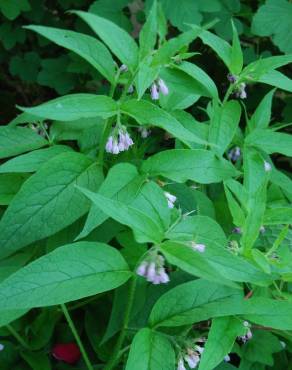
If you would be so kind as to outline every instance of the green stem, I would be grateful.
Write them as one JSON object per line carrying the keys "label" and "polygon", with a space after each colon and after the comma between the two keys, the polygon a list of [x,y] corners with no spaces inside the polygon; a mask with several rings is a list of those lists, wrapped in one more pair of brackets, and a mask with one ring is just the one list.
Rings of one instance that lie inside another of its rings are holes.
{"label": "green stem", "polygon": [[29,350],[30,348],[30,347],[26,342],[12,326],[8,324],[9,325],[6,325],[7,330],[9,331],[11,335],[15,337],[15,339],[19,342],[22,347],[24,347],[24,348]]}
{"label": "green stem", "polygon": [[230,96],[234,88],[234,86],[232,83],[228,88],[228,89],[224,97],[222,104],[224,105],[226,103]]}
{"label": "green stem", "polygon": [[119,356],[125,337],[129,322],[130,316],[132,309],[134,299],[134,295],[136,286],[136,276],[133,276],[131,283],[129,294],[128,301],[126,309],[122,328],[111,357],[109,361],[106,365],[104,369],[105,370],[110,370],[114,369],[115,366],[120,356]]}
{"label": "green stem", "polygon": [[78,333],[65,304],[61,304],[61,308],[66,319],[74,337],[79,347],[81,353],[83,357],[85,363],[88,370],[94,370],[94,369],[91,363]]}

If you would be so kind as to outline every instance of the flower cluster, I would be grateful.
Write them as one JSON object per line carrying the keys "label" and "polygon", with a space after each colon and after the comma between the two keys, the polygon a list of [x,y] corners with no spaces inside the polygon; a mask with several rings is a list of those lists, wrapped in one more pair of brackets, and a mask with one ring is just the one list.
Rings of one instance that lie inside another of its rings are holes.
{"label": "flower cluster", "polygon": [[105,149],[107,153],[117,154],[123,151],[125,151],[129,149],[129,147],[133,145],[134,143],[130,136],[125,127],[122,127],[117,130],[116,128],[115,128],[112,133],[109,137],[107,141]]}
{"label": "flower cluster", "polygon": [[160,91],[165,96],[169,94],[169,90],[165,82],[160,78],[152,84],[150,89],[151,93],[151,96],[152,100],[157,100],[159,99],[159,95]]}
{"label": "flower cluster", "polygon": [[164,266],[165,260],[163,256],[157,254],[153,254],[148,256],[148,258],[141,262],[136,271],[138,275],[139,275],[146,278],[146,280],[156,285],[159,284],[164,283],[168,283],[170,280]]}
{"label": "flower cluster", "polygon": [[239,336],[239,338],[243,343],[244,344],[251,339],[253,335],[252,334],[250,327],[250,323],[248,321],[244,321],[243,324],[246,329],[246,331],[245,335],[241,336]]}
{"label": "flower cluster", "polygon": [[175,196],[168,192],[164,192],[164,194],[167,200],[168,206],[170,209],[174,208],[174,203],[175,203],[177,199],[176,196]]}
{"label": "flower cluster", "polygon": [[246,88],[246,84],[244,83],[240,83],[236,88],[235,95],[236,97],[241,99],[245,99],[247,98],[247,94],[245,88]]}
{"label": "flower cluster", "polygon": [[200,361],[200,357],[204,350],[204,347],[202,347],[196,344],[194,347],[188,348],[186,349],[186,353],[181,357],[180,358],[179,357],[177,370],[186,370],[185,363],[187,363],[189,367],[189,368],[193,369],[196,368]]}

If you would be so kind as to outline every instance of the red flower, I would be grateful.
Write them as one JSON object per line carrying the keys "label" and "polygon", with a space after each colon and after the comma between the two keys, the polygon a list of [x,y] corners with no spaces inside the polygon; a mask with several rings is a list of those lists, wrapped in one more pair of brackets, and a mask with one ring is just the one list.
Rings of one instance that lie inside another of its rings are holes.
{"label": "red flower", "polygon": [[52,348],[52,353],[53,357],[57,359],[65,362],[69,364],[74,364],[78,362],[81,356],[80,350],[78,346],[74,343],[69,343],[61,344],[62,343],[55,345],[53,349]]}

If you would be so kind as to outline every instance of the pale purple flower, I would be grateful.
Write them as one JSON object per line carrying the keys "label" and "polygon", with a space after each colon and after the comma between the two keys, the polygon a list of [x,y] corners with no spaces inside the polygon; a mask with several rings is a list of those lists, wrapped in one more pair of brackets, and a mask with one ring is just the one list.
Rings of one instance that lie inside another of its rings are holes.
{"label": "pale purple flower", "polygon": [[241,151],[240,147],[237,146],[233,148],[228,152],[228,157],[231,161],[235,162],[239,159],[241,155]]}
{"label": "pale purple flower", "polygon": [[233,75],[234,74],[229,73],[227,76],[228,81],[231,83],[235,83],[237,80],[237,76]]}
{"label": "pale purple flower", "polygon": [[113,140],[112,154],[118,154],[120,152],[119,149],[118,142],[117,140]]}
{"label": "pale purple flower", "polygon": [[246,339],[249,340],[251,339],[253,335],[250,329],[249,328],[246,334]]}
{"label": "pale purple flower", "polygon": [[240,84],[237,88],[236,92],[235,93],[236,97],[243,99],[246,99],[247,98],[247,94],[245,88],[246,88],[246,84],[244,83],[240,83]]}
{"label": "pale purple flower", "polygon": [[159,100],[159,93],[158,88],[156,84],[157,83],[153,83],[151,87],[151,96],[152,100]]}
{"label": "pale purple flower", "polygon": [[160,90],[162,94],[166,96],[169,94],[169,90],[165,82],[165,81],[160,78],[158,80],[159,92]]}
{"label": "pale purple flower", "polygon": [[130,85],[128,89],[128,93],[131,94],[134,92],[134,86],[132,85]]}
{"label": "pale purple flower", "polygon": [[204,347],[202,347],[198,345],[195,346],[195,351],[196,351],[200,354],[202,354],[204,350]]}
{"label": "pale purple flower", "polygon": [[5,346],[4,345],[0,343],[0,352],[4,350]]}
{"label": "pale purple flower", "polygon": [[186,362],[187,362],[189,367],[192,369],[196,368],[200,360],[200,358],[197,354],[193,353],[194,354],[186,355],[184,358]]}
{"label": "pale purple flower", "polygon": [[185,365],[184,367],[184,362],[182,358],[180,358],[178,362],[177,370],[186,370]]}
{"label": "pale purple flower", "polygon": [[191,242],[191,245],[192,249],[201,253],[204,253],[206,248],[207,247],[203,244],[198,244],[194,242]]}
{"label": "pale purple flower", "polygon": [[175,196],[172,194],[168,192],[164,192],[164,194],[167,200],[168,206],[168,207],[172,209],[173,207],[174,209],[174,203],[175,203],[177,199],[176,196]]}
{"label": "pale purple flower", "polygon": [[112,153],[113,147],[113,138],[114,137],[110,136],[107,141],[105,148],[106,152],[111,153]]}
{"label": "pale purple flower", "polygon": [[122,72],[127,72],[128,70],[128,69],[127,65],[123,64],[122,64],[119,69],[121,73]]}
{"label": "pale purple flower", "polygon": [[266,161],[264,161],[264,170],[267,172],[271,171],[272,167],[270,163]]}
{"label": "pale purple flower", "polygon": [[239,234],[243,233],[242,232],[241,228],[239,227],[235,227],[234,229],[233,227],[232,233]]}
{"label": "pale purple flower", "polygon": [[155,282],[154,281],[156,277],[156,267],[155,262],[150,262],[149,266],[148,266],[146,275],[147,279],[147,281],[151,282]]}
{"label": "pale purple flower", "polygon": [[143,261],[138,267],[136,271],[138,275],[144,277],[146,274],[147,269],[148,265],[149,264],[145,261]]}
{"label": "pale purple flower", "polygon": [[230,362],[230,360],[231,360],[229,355],[225,355],[227,356],[224,356],[224,361],[226,362]]}
{"label": "pale purple flower", "polygon": [[151,132],[151,130],[147,130],[149,129],[143,127],[139,127],[138,130],[140,133],[141,137],[145,139],[146,138],[149,136],[150,136]]}
{"label": "pale purple flower", "polygon": [[160,267],[158,270],[158,274],[160,278],[160,282],[163,283],[168,283],[170,280],[168,275],[165,271],[164,267]]}

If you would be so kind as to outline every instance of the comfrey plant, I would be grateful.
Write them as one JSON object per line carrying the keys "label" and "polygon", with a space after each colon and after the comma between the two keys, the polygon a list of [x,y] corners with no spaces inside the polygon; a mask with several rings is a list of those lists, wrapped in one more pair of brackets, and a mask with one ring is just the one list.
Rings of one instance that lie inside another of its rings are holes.
{"label": "comfrey plant", "polygon": [[[167,27],[160,4],[155,1],[139,34],[139,44],[124,30],[107,19],[82,11],[70,12],[87,24],[97,37],[71,31],[41,26],[26,26],[32,31],[81,57],[108,82],[103,87],[104,94],[83,92],[62,96],[33,107],[18,107],[23,112],[6,126],[0,128],[1,181],[3,213],[0,223],[0,361],[4,358],[10,368],[19,369],[18,362],[25,361],[34,369],[66,369],[74,363],[79,369],[186,370],[234,369],[235,364],[242,369],[286,369],[291,359],[292,337],[291,262],[292,182],[287,172],[279,168],[292,152],[292,137],[284,132],[287,126],[277,123],[270,125],[272,104],[277,89],[292,92],[291,81],[277,69],[292,61],[292,55],[271,56],[244,65],[241,45],[234,25],[232,44],[226,42],[204,27],[188,24],[179,36],[167,37]],[[216,53],[208,55],[219,65],[222,60],[229,83],[219,91],[214,81],[197,63],[197,53],[193,53],[198,41]],[[250,91],[261,84],[275,87],[264,95],[258,106],[250,105]]]}

